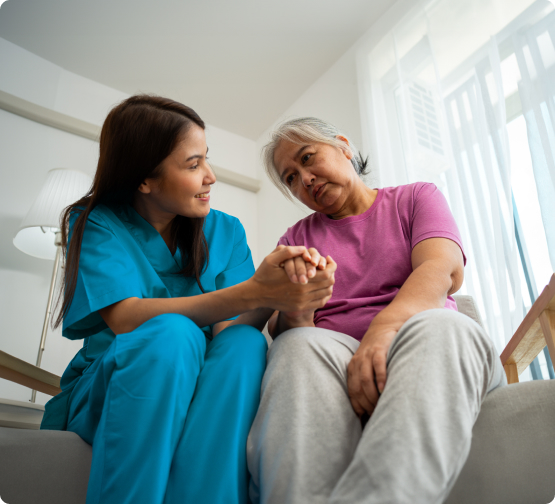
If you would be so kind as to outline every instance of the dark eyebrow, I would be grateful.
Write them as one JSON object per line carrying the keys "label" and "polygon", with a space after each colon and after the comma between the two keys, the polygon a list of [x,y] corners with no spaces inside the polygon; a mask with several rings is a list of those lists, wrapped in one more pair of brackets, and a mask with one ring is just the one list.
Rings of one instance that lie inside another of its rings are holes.
{"label": "dark eyebrow", "polygon": [[[311,147],[310,146],[309,144],[301,146],[295,154],[293,158],[294,159],[300,157],[305,149]],[[281,176],[280,179],[283,182],[281,183],[285,183],[283,179],[286,174],[288,173],[288,169],[286,169]]]}
{"label": "dark eyebrow", "polygon": [[194,159],[199,159],[204,157],[208,154],[209,148],[207,147],[206,153],[204,156],[199,154],[198,154],[191,156],[184,161],[187,162],[188,162]]}

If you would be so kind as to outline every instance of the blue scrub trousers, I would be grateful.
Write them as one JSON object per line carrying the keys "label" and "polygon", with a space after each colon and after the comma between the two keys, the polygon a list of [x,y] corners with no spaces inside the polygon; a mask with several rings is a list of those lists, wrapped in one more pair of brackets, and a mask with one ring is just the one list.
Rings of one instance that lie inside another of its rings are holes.
{"label": "blue scrub trousers", "polygon": [[128,503],[163,504],[185,503],[204,504],[245,504],[247,500],[248,478],[246,459],[246,439],[259,404],[260,386],[266,363],[267,344],[263,335],[251,326],[238,325],[225,329],[208,344],[203,332],[187,317],[175,314],[166,314],[151,319],[132,332],[118,335],[107,350],[87,368],[72,392],[67,429],[76,433],[94,447],[86,504],[123,504]]}

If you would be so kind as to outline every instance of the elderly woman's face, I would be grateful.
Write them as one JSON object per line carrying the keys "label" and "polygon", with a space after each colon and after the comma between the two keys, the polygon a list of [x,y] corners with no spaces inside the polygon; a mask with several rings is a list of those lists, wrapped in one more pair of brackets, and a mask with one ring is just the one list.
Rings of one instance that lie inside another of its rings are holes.
{"label": "elderly woman's face", "polygon": [[323,143],[305,144],[298,144],[282,140],[274,152],[274,161],[279,177],[297,199],[313,210],[332,216],[337,213],[345,206],[351,192],[356,184],[358,177],[350,161],[352,154],[348,148],[342,149]]}

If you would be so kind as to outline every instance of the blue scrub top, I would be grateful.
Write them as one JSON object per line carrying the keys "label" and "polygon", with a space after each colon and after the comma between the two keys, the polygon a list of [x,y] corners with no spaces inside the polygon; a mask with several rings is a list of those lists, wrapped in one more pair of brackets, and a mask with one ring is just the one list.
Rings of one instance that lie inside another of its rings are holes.
{"label": "blue scrub top", "polygon": [[[107,349],[116,336],[99,315],[98,310],[129,297],[148,298],[163,298],[192,296],[202,294],[195,278],[187,278],[180,274],[182,258],[179,249],[173,256],[160,234],[129,205],[100,204],[90,213],[86,225],[81,248],[77,283],[74,298],[64,321],[62,335],[70,339],[84,339],[83,347],[69,364],[61,379],[62,392],[47,403],[41,428],[52,429],[66,429],[70,394],[75,384],[89,365]],[[248,279],[254,274],[254,266],[243,226],[237,218],[211,208],[204,224],[204,233],[208,244],[209,254],[208,265],[200,277],[205,293],[235,285]],[[210,337],[212,327],[203,327],[203,331]],[[70,222],[70,228],[74,221],[74,215]]]}

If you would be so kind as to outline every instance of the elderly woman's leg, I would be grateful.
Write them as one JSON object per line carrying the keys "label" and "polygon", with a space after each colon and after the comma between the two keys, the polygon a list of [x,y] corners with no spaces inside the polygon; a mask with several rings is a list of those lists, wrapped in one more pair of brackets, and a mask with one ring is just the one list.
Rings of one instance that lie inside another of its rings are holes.
{"label": "elderly woman's leg", "polygon": [[469,318],[456,312],[441,309],[422,312],[407,321],[393,342],[388,355],[388,377],[386,387],[364,432],[351,463],[332,493],[330,503],[435,504],[445,500],[467,458],[471,442],[472,429],[486,393],[507,382],[500,360],[490,340],[481,328]]}
{"label": "elderly woman's leg", "polygon": [[268,352],[268,366],[262,384],[261,403],[249,436],[247,447],[248,464],[251,473],[250,496],[253,503],[273,503],[277,504],[304,503],[316,504],[326,502],[339,479],[349,465],[361,436],[361,423],[352,408],[347,394],[346,381],[347,366],[358,346],[358,342],[349,336],[324,329],[312,328],[291,329],[279,336],[272,344]]}
{"label": "elderly woman's leg", "polygon": [[360,439],[360,423],[351,408],[346,389],[346,367],[357,346],[349,348],[349,339],[338,345],[342,335],[320,329],[292,330],[279,337],[269,350],[269,366],[263,382],[261,406],[251,432],[248,450],[249,468],[252,472],[251,497],[255,503],[321,503],[436,504],[445,499],[467,457],[473,426],[486,393],[505,382],[504,372],[490,340],[481,328],[469,318],[454,311],[440,309],[423,312],[411,318],[401,329],[393,342],[388,355],[388,382],[375,410]]}

